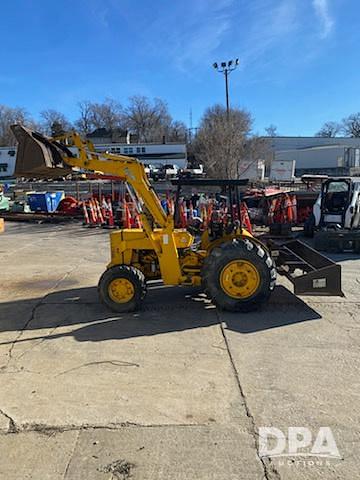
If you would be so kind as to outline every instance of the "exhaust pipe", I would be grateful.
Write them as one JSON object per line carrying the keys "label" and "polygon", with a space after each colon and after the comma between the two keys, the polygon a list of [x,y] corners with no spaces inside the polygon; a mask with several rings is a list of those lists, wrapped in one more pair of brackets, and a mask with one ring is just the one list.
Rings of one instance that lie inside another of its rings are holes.
{"label": "exhaust pipe", "polygon": [[20,177],[46,177],[46,178],[63,176],[72,172],[71,167],[67,166],[64,161],[64,157],[73,157],[74,155],[68,148],[56,141],[44,136],[38,132],[32,131],[19,124],[15,124],[10,127],[18,142],[15,171],[15,176]]}

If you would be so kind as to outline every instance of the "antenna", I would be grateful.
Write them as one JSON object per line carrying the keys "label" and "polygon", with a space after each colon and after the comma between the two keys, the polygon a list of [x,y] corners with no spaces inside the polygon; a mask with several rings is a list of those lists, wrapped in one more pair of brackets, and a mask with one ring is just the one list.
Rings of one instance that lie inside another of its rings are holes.
{"label": "antenna", "polygon": [[192,109],[190,106],[189,115],[189,143],[191,143],[192,139],[193,123]]}

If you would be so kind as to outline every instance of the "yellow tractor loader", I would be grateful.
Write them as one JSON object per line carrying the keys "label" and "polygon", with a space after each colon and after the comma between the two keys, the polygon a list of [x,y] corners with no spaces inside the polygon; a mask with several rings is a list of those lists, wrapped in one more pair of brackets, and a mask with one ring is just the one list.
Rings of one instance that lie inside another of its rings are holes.
{"label": "yellow tractor loader", "polygon": [[[161,279],[165,285],[203,286],[206,293],[217,307],[230,311],[247,311],[257,308],[268,300],[275,286],[277,269],[291,280],[295,286],[295,293],[323,295],[342,295],[340,267],[297,240],[280,244],[272,241],[263,242],[250,234],[241,224],[240,216],[228,220],[226,228],[214,219],[203,233],[197,235],[182,228],[175,228],[173,215],[166,214],[145,172],[143,165],[135,158],[107,153],[97,153],[91,143],[82,139],[76,132],[54,138],[49,138],[19,125],[13,125],[12,129],[18,141],[17,159],[15,173],[18,177],[56,177],[77,168],[86,171],[94,171],[115,176],[129,184],[136,197],[142,228],[116,230],[110,233],[111,260],[99,281],[98,290],[101,301],[116,312],[130,312],[139,309],[146,293],[147,280]],[[240,207],[238,187],[244,181],[232,180],[191,180],[177,181],[179,195],[183,184],[221,185],[223,191],[228,189],[231,204]]]}

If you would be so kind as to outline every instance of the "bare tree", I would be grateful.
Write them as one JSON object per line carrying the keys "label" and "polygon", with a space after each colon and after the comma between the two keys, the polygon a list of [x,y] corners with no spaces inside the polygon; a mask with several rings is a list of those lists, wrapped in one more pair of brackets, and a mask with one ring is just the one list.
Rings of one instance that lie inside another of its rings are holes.
{"label": "bare tree", "polygon": [[[239,169],[243,161],[247,159],[248,153],[248,149],[247,145],[249,141],[252,124],[252,119],[250,113],[244,110],[234,108],[230,109],[228,120],[226,109],[221,105],[216,105],[206,110],[200,124],[195,140],[194,150],[197,161],[204,164],[206,170],[210,176],[221,178],[237,178]],[[251,155],[255,155],[254,150]]]}
{"label": "bare tree", "polygon": [[360,112],[353,114],[344,119],[343,120],[343,126],[342,128],[345,135],[345,136],[352,137],[360,137]]}
{"label": "bare tree", "polygon": [[91,132],[93,128],[92,119],[92,104],[89,100],[85,100],[78,103],[78,106],[80,115],[78,119],[74,123],[76,129],[85,135]]}
{"label": "bare tree", "polygon": [[65,116],[65,115],[58,111],[54,109],[47,109],[40,112],[41,124],[40,122],[41,129],[46,135],[53,136],[61,135],[69,131],[73,128],[69,120]]}
{"label": "bare tree", "polygon": [[124,128],[124,116],[123,109],[120,103],[108,97],[103,103],[90,103],[90,118],[93,129],[104,128],[109,131],[113,131],[117,128]]}
{"label": "bare tree", "polygon": [[278,136],[277,130],[277,126],[273,124],[270,124],[269,126],[265,128],[266,134],[270,137],[274,137]]}
{"label": "bare tree", "polygon": [[18,107],[12,108],[4,105],[0,105],[0,146],[11,146],[16,144],[16,141],[10,129],[11,124],[20,123],[27,126],[31,128],[36,128],[35,122],[31,118],[25,109]]}
{"label": "bare tree", "polygon": [[21,108],[12,108],[0,104],[0,145],[9,145],[14,144],[15,140],[10,130],[10,125],[17,122],[24,124],[49,136],[58,136],[75,128],[85,135],[96,129],[104,129],[113,134],[117,129],[129,131],[137,135],[139,142],[160,142],[164,139],[175,142],[186,142],[187,128],[183,122],[173,120],[169,112],[167,104],[162,100],[156,98],[152,101],[143,96],[135,96],[130,98],[128,107],[124,110],[121,104],[114,99],[108,98],[103,102],[98,103],[85,100],[78,103],[79,111],[79,116],[73,125],[64,114],[54,109],[45,109],[40,114],[40,119],[38,123],[31,119],[25,110]]}
{"label": "bare tree", "polygon": [[87,134],[96,129],[104,129],[111,132],[119,128],[121,129],[126,128],[124,122],[124,114],[122,104],[111,98],[106,98],[104,102],[93,102],[86,100],[79,102],[78,104],[80,116],[74,123],[76,128],[83,134]]}
{"label": "bare tree", "polygon": [[338,122],[330,121],[325,123],[324,124],[321,128],[315,135],[315,136],[322,137],[329,137],[327,138],[335,137],[339,134],[341,130],[341,126]]}
{"label": "bare tree", "polygon": [[141,96],[134,96],[129,99],[129,104],[125,111],[125,118],[126,124],[131,131],[138,136],[138,142],[144,142],[159,141],[170,131],[171,127],[172,119],[169,113],[167,105],[163,100],[155,98],[152,103],[147,97]]}
{"label": "bare tree", "polygon": [[184,122],[178,121],[172,121],[167,134],[167,140],[173,142],[185,142],[187,138],[187,127]]}

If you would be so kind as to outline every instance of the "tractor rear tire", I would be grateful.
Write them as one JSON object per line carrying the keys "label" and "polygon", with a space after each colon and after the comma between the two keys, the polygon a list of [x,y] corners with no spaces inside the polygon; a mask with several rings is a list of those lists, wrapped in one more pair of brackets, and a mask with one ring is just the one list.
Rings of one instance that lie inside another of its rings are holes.
{"label": "tractor rear tire", "polygon": [[132,266],[124,265],[119,265],[110,268],[105,271],[99,280],[98,289],[100,300],[108,307],[112,310],[119,313],[132,312],[140,309],[143,300],[146,294],[146,284],[144,274],[138,269]]}
{"label": "tractor rear tire", "polygon": [[235,239],[231,242],[224,243],[221,247],[214,248],[205,260],[202,273],[203,286],[207,295],[219,309],[234,312],[247,312],[255,310],[268,300],[275,286],[276,278],[276,270],[271,257],[264,247],[247,239]]}

